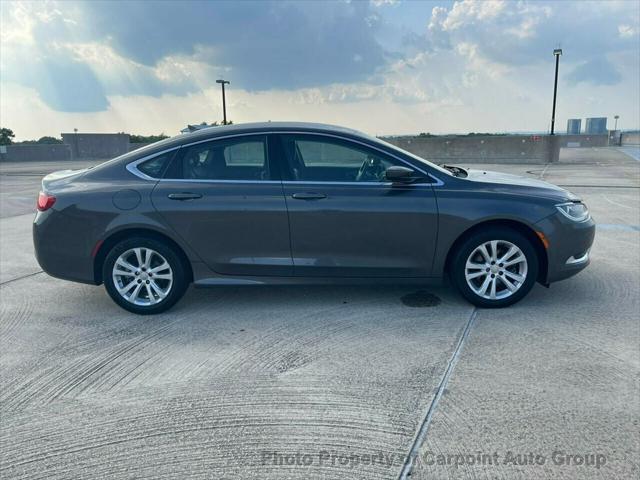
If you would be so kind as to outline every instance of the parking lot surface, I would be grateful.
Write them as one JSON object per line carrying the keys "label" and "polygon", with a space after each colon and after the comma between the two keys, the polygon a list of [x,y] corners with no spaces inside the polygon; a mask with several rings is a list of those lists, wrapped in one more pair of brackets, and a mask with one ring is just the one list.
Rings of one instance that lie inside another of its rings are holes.
{"label": "parking lot surface", "polygon": [[[398,478],[411,471],[411,478],[637,478],[639,473],[640,355],[640,163],[623,150],[603,149],[563,149],[560,163],[549,165],[477,165],[471,166],[542,178],[570,189],[586,201],[598,225],[591,266],[577,276],[547,288],[537,285],[522,302],[503,310],[476,310],[450,289],[395,286],[222,287],[192,290],[168,313],[152,317],[137,317],[118,308],[101,288],[65,282],[43,274],[33,256],[31,222],[41,176],[53,170],[78,167],[48,163],[0,164],[0,478],[261,478]],[[405,461],[411,451],[416,455],[409,467]]]}

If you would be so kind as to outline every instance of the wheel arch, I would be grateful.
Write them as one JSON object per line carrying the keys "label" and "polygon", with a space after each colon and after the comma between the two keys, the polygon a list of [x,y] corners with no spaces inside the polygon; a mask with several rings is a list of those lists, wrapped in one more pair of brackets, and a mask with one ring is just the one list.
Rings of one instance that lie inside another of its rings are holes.
{"label": "wheel arch", "polygon": [[548,257],[546,249],[541,239],[533,228],[526,224],[515,220],[503,219],[495,219],[481,222],[472,226],[460,234],[453,243],[448,250],[444,266],[445,273],[449,273],[454,254],[463,242],[475,233],[488,227],[504,227],[513,229],[527,238],[531,243],[535,250],[538,261],[538,276],[537,281],[546,284],[548,268]]}
{"label": "wheel arch", "polygon": [[193,282],[193,272],[191,263],[182,247],[175,241],[168,236],[155,230],[144,228],[128,228],[114,232],[103,240],[95,254],[93,264],[94,282],[98,285],[103,282],[102,273],[104,262],[109,252],[116,244],[125,239],[137,236],[148,238],[163,242],[170,246],[180,258],[184,266],[187,273],[189,282]]}

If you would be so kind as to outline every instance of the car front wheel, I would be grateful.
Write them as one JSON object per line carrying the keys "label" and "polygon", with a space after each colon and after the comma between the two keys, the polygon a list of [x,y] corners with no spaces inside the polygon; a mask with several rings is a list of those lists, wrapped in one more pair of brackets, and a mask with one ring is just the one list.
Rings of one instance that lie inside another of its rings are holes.
{"label": "car front wheel", "polygon": [[462,243],[455,253],[453,258],[451,276],[454,283],[463,296],[473,304],[480,307],[497,308],[512,305],[524,297],[533,287],[538,275],[538,261],[535,249],[525,236],[512,229],[493,227],[473,234]]}
{"label": "car front wheel", "polygon": [[176,303],[182,296],[188,285],[184,264],[174,250],[162,242],[151,238],[138,237],[125,240],[120,242],[113,247],[106,257],[103,269],[103,279],[107,292],[116,303],[125,309],[137,314],[154,314],[164,312]]}

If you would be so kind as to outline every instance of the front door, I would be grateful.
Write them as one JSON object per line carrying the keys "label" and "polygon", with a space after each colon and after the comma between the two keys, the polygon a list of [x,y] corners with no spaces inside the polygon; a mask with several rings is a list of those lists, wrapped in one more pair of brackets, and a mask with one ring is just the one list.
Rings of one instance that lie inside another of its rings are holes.
{"label": "front door", "polygon": [[437,233],[437,208],[432,187],[427,176],[421,181],[406,185],[392,184],[386,180],[385,170],[392,165],[407,166],[405,163],[374,148],[354,141],[318,134],[300,134],[279,135],[284,154],[283,187],[288,208],[291,236],[291,246],[295,275],[337,277],[430,277]]}
{"label": "front door", "polygon": [[280,180],[276,168],[272,168],[268,152],[267,135],[244,135],[205,142],[181,148],[161,181],[157,185],[152,194],[153,203],[170,227],[190,245],[211,270],[221,274],[269,276],[270,275],[292,275],[292,261],[290,251],[288,218]]}

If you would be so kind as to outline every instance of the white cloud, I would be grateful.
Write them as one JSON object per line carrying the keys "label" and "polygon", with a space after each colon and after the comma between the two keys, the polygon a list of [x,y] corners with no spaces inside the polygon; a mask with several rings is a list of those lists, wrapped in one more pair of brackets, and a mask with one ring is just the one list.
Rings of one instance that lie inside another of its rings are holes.
{"label": "white cloud", "polygon": [[[86,21],[82,8],[56,8],[56,4],[17,4],[9,11],[4,6],[1,32],[3,68],[0,109],[2,124],[13,128],[19,138],[34,138],[78,127],[83,130],[174,134],[188,123],[221,120],[220,91],[213,81],[221,75],[232,81],[227,94],[229,115],[234,121],[285,120],[318,121],[348,125],[374,134],[522,130],[541,131],[547,127],[553,74],[552,50],[559,41],[563,46],[558,117],[591,116],[620,114],[629,126],[640,124],[640,98],[638,31],[636,8],[630,11],[628,2],[620,5],[560,2],[550,3],[511,1],[482,2],[466,0],[426,10],[423,3],[402,2],[389,8],[362,11],[368,29],[392,24],[396,32],[408,32],[403,20],[412,13],[398,19],[392,15],[412,9],[421,12],[422,30],[416,26],[410,41],[384,44],[384,63],[372,73],[355,77],[343,75],[341,66],[328,57],[319,61],[283,29],[274,32],[323,70],[323,82],[309,86],[288,86],[287,79],[297,71],[283,55],[274,66],[265,58],[253,76],[254,84],[242,88],[241,75],[251,73],[219,54],[228,47],[224,42],[186,44],[176,51],[165,51],[150,63],[118,47],[115,36],[90,37],[78,33]],[[73,97],[82,93],[72,82],[82,75],[94,77],[102,89],[92,92],[94,103],[104,111],[60,113],[51,108],[51,92],[63,85]],[[62,64],[57,73],[64,83],[54,83],[48,92],[36,88],[32,81],[50,73],[41,59],[52,55],[72,63]],[[366,47],[346,51],[350,68],[369,61]],[[19,65],[22,78],[6,74],[5,64]],[[279,83],[257,89],[253,86],[278,75]],[[587,103],[586,98],[608,98],[604,104]],[[612,75],[602,77],[604,58]],[[31,67],[39,62],[44,66],[36,73]],[[337,8],[325,16],[341,16]],[[350,9],[360,6],[345,2]],[[80,64],[90,71],[77,70]]]}
{"label": "white cloud", "polygon": [[638,29],[636,25],[635,29],[632,25],[623,24],[618,26],[618,33],[621,38],[630,38],[636,35],[638,35]]}
{"label": "white cloud", "polygon": [[493,19],[505,11],[507,5],[504,0],[464,0],[460,2],[455,2],[452,8],[443,20],[441,24],[444,30],[454,30],[474,23],[478,21],[484,21]]}
{"label": "white cloud", "polygon": [[471,76],[485,75],[492,79],[496,79],[510,71],[510,67],[506,65],[491,61],[480,54],[480,49],[478,45],[466,42],[460,42],[455,47],[455,51],[461,56],[466,59],[466,69],[469,71],[465,73],[465,75],[474,74]]}

